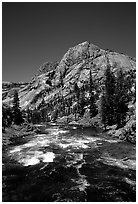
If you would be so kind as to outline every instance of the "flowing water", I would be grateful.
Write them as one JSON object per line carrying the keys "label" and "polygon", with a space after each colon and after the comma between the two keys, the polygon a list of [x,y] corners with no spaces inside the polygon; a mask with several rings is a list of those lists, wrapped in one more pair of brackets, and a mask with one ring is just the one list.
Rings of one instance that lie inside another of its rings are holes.
{"label": "flowing water", "polygon": [[76,202],[82,201],[97,202],[109,202],[136,201],[136,173],[135,146],[124,141],[114,139],[95,130],[90,128],[64,127],[54,125],[47,126],[38,127],[43,129],[42,133],[37,135],[27,136],[18,144],[15,139],[14,145],[10,146],[7,152],[9,163],[4,165],[3,178],[3,201],[36,202],[34,201],[53,202],[67,201]]}

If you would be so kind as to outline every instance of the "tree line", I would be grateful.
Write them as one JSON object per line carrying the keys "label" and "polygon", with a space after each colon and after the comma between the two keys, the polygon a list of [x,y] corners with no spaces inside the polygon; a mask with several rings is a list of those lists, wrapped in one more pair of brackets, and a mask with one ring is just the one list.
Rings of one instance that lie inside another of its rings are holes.
{"label": "tree line", "polygon": [[[107,57],[107,65],[106,70],[104,74],[104,86],[100,99],[100,109],[96,104],[97,98],[98,100],[97,93],[97,88],[93,80],[92,74],[90,69],[89,76],[89,82],[85,83],[80,87],[75,82],[73,92],[69,98],[65,98],[61,95],[55,96],[51,103],[45,103],[44,97],[38,107],[32,110],[28,108],[23,111],[20,110],[18,93],[19,92],[15,91],[13,99],[13,104],[12,108],[2,108],[2,123],[4,128],[9,125],[14,124],[20,125],[25,121],[29,123],[35,123],[46,122],[51,120],[55,120],[59,117],[72,114],[75,115],[75,120],[83,116],[87,107],[89,108],[90,118],[94,117],[99,113],[101,117],[101,120],[105,128],[109,125],[110,126],[116,124],[118,128],[124,126],[127,114],[128,108],[128,104],[130,97],[129,91],[132,86],[132,79],[128,79],[127,75],[123,72],[121,68],[117,70],[116,76],[111,70],[111,66],[108,59]],[[60,77],[60,85],[63,89],[63,77]],[[117,67],[119,65],[115,64],[113,65]],[[88,96],[85,95],[88,94]]]}
{"label": "tree line", "polygon": [[16,90],[14,93],[12,107],[4,107],[4,104],[2,107],[2,123],[3,131],[5,131],[5,127],[8,126],[12,125],[10,124],[15,124],[19,125],[23,123],[24,122],[21,110],[20,111],[19,100],[18,93]]}

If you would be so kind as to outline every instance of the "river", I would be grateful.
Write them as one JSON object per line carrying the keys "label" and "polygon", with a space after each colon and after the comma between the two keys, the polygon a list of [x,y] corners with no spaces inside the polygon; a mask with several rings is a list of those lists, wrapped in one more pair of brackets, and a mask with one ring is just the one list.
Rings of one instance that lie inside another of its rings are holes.
{"label": "river", "polygon": [[37,125],[42,131],[41,133],[27,136],[18,143],[15,138],[14,144],[9,147],[6,153],[8,157],[9,163],[7,164],[3,164],[4,168],[3,175],[3,201],[11,202],[63,202],[78,202],[82,201],[91,202],[121,202],[125,201],[130,202],[136,202],[136,146],[125,141],[121,141],[110,137],[92,128],[79,128],[75,126],[59,126],[54,124],[52,125]]}

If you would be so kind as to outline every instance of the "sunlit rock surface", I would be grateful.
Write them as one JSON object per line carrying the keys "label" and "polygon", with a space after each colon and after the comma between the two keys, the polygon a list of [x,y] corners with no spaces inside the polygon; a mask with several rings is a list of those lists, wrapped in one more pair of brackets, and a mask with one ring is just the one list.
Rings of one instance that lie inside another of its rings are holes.
{"label": "sunlit rock surface", "polygon": [[[135,145],[127,143],[128,140],[135,144],[136,138],[136,132],[135,103],[134,98],[130,101],[129,108],[131,113],[124,128],[117,130],[113,128],[108,135],[98,132],[94,129],[80,128],[83,127],[96,127],[99,120],[98,115],[91,120],[89,116],[89,110],[88,106],[83,117],[76,122],[72,115],[61,117],[57,119],[58,124],[62,123],[71,125],[68,127],[61,127],[56,125],[55,121],[49,126],[43,127],[44,131],[41,131],[42,125],[37,125],[32,127],[31,134],[26,133],[20,138],[17,130],[10,139],[10,129],[7,135],[3,133],[4,148],[3,177],[3,201],[12,202],[76,202],[82,201],[93,202],[136,202],[136,154],[135,156],[136,149]],[[89,81],[89,74],[91,69],[94,82],[98,88],[98,98],[102,89],[104,73],[107,65],[107,61],[105,52],[111,65],[118,64],[112,68],[115,75],[117,71],[120,68],[134,79],[131,89],[135,94],[135,87],[136,61],[132,57],[112,51],[104,52],[106,51],[86,41],[68,50],[59,62],[51,63],[44,63],[36,75],[27,83],[21,83],[13,84],[7,82],[3,84],[3,103],[5,108],[8,105],[12,105],[13,91],[17,88],[19,92],[20,106],[23,111],[28,107],[32,109],[37,108],[42,102],[43,97],[45,102],[51,104],[56,100],[59,95],[65,98],[70,97],[74,91],[74,85],[76,82],[80,88],[84,82]],[[60,86],[60,77],[63,76],[63,87]],[[50,110],[50,118],[54,114],[54,110]],[[96,104],[99,105],[99,97]],[[34,131],[38,128],[39,131]]]}
{"label": "sunlit rock surface", "polygon": [[[74,86],[77,82],[78,87],[81,87],[85,83],[89,82],[90,71],[91,71],[96,89],[97,97],[97,106],[99,109],[100,103],[100,95],[102,91],[103,87],[104,75],[107,65],[107,56],[112,70],[115,75],[120,68],[126,73],[128,78],[131,78],[132,82],[130,89],[130,91],[133,96],[130,100],[130,104],[128,116],[136,109],[135,104],[135,97],[134,97],[136,90],[136,61],[135,59],[124,54],[118,53],[114,51],[102,49],[95,45],[86,41],[75,46],[69,49],[64,55],[59,62],[47,62],[42,65],[35,76],[27,83],[13,83],[7,82],[3,83],[3,104],[12,105],[13,95],[13,89],[14,91],[16,86],[19,92],[20,106],[22,110],[27,108],[34,109],[39,107],[44,99],[45,104],[51,104],[51,108],[48,111],[48,119],[53,120],[55,114],[58,107],[53,104],[58,98],[59,96],[64,98],[72,98],[74,91]],[[78,125],[82,125],[86,127],[93,126],[100,126],[99,122],[100,120],[99,116],[95,116],[98,118],[90,119],[89,110],[88,106],[86,108],[84,116],[77,121]],[[117,132],[113,131],[116,136],[117,134],[119,139],[127,139],[127,141],[134,143],[136,142],[136,136],[133,130],[131,135],[124,136],[124,130],[120,130]],[[57,122],[62,123],[68,123],[72,124],[75,119],[73,114],[68,115],[62,114],[57,117]],[[61,77],[63,81],[63,85],[61,87]],[[87,98],[89,97],[87,92],[86,94]],[[75,106],[74,102],[71,108]]]}
{"label": "sunlit rock surface", "polygon": [[[105,55],[105,50],[102,49],[86,41],[78,45],[71,48],[66,52],[61,61],[53,63],[49,62],[43,64],[39,70],[35,77],[33,77],[31,81],[25,86],[25,84],[21,84],[19,91],[20,105],[22,109],[24,109],[29,106],[29,107],[34,108],[41,104],[42,100],[42,95],[45,99],[45,102],[52,102],[56,94],[60,94],[67,98],[70,94],[70,91],[73,91],[74,85],[76,82],[80,88],[84,82],[89,80],[89,73],[91,69],[93,79],[97,84],[100,88],[103,82],[104,72],[106,68],[107,62]],[[116,72],[120,67],[126,72],[132,70],[135,74],[136,68],[136,60],[126,55],[117,53],[113,51],[108,51],[107,54],[110,64],[112,65],[116,63],[118,65],[114,67],[113,72],[117,73]],[[3,102],[11,105],[12,99],[12,95],[8,94],[10,89],[5,87],[11,87],[3,84]],[[57,86],[60,82],[60,78],[61,74],[63,78],[63,84],[64,84],[63,88]],[[7,91],[7,94],[4,92]]]}

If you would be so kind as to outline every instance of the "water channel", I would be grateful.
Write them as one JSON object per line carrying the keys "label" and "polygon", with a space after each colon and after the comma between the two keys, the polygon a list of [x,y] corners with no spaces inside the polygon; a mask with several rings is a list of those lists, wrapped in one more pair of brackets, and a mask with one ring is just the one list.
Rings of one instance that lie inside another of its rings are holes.
{"label": "water channel", "polygon": [[12,164],[12,167],[7,167],[3,174],[3,201],[33,202],[63,202],[61,201],[70,202],[78,202],[82,201],[91,202],[117,202],[128,201],[136,202],[136,157],[135,153],[136,149],[135,145],[108,136],[92,128],[82,128],[74,126],[59,126],[55,124],[51,125],[38,125],[41,130],[42,127],[42,133],[27,136],[20,141],[21,142],[15,140],[14,144],[9,147],[7,153],[9,160]]}

